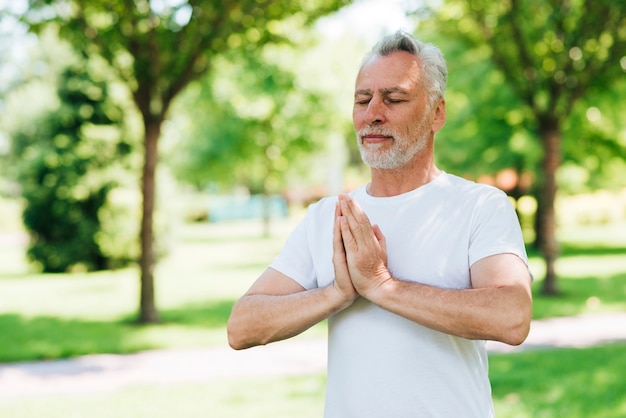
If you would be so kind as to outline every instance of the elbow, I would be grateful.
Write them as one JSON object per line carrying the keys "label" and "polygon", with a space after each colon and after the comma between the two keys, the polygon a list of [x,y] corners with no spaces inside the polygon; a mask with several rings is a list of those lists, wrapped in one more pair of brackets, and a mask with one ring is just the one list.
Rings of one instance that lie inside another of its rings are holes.
{"label": "elbow", "polygon": [[[247,321],[242,318],[233,317],[232,313],[227,323],[227,337],[229,346],[235,350],[241,350],[261,345],[266,345],[272,340],[267,340],[258,333],[258,329],[254,328]],[[253,333],[253,329],[257,331]]]}
{"label": "elbow", "polygon": [[499,339],[502,342],[512,346],[519,346],[525,341],[528,336],[530,331],[531,317],[532,315],[530,311],[517,316],[508,322]]}
{"label": "elbow", "polygon": [[504,322],[500,336],[499,341],[512,346],[519,346],[525,341],[529,334],[532,318],[532,298],[530,294],[525,297],[519,299],[517,303],[512,304],[510,309],[508,311],[508,315],[503,316],[508,319]]}
{"label": "elbow", "polygon": [[227,330],[228,343],[231,348],[235,350],[241,350],[247,348],[245,344],[243,342],[234,331],[232,331],[230,325]]}
{"label": "elbow", "polygon": [[233,307],[229,318],[227,322],[227,338],[229,346],[235,350],[241,350],[261,345],[265,345],[272,341],[270,336],[267,335],[265,328],[258,320],[255,313],[245,308],[245,304],[241,306],[238,302]]}
{"label": "elbow", "polygon": [[236,312],[236,304],[232,310],[227,322],[227,335],[228,343],[231,348],[235,350],[241,350],[249,347],[245,341],[245,330],[243,327],[243,323],[241,319],[238,320]]}
{"label": "elbow", "polygon": [[530,327],[528,326],[518,326],[520,327],[515,327],[509,330],[508,331],[501,340],[501,342],[505,343],[512,346],[518,346],[522,344],[526,339],[529,333]]}
{"label": "elbow", "polygon": [[248,344],[249,337],[246,328],[246,320],[241,314],[240,309],[238,309],[238,302],[232,308],[227,324],[227,339],[230,347],[235,350],[242,350],[250,347],[255,344]]}
{"label": "elbow", "polygon": [[252,341],[246,338],[242,333],[238,333],[234,331],[229,327],[227,331],[228,341],[229,346],[235,350],[242,350],[247,349],[253,347],[267,345],[270,341],[263,340],[258,342]]}
{"label": "elbow", "polygon": [[230,347],[235,350],[243,350],[252,347],[252,345],[248,345],[244,344],[240,341],[231,339],[229,335],[229,337],[228,342]]}
{"label": "elbow", "polygon": [[252,347],[255,344],[250,344],[246,341],[245,334],[241,329],[241,328],[236,325],[236,321],[232,317],[228,319],[227,327],[227,333],[228,343],[231,348],[235,350],[241,350]]}

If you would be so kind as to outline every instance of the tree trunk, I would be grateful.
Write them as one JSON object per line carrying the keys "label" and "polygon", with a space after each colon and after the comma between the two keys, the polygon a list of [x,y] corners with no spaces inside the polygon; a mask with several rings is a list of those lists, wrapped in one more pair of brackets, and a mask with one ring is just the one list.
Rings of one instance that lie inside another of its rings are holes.
{"label": "tree trunk", "polygon": [[539,127],[544,154],[541,166],[543,177],[539,190],[537,214],[537,228],[538,246],[546,264],[546,273],[542,291],[546,295],[555,295],[559,293],[555,268],[555,264],[559,251],[556,235],[556,218],[555,205],[557,185],[556,180],[556,173],[561,161],[561,135],[558,120],[549,119],[540,122]]}
{"label": "tree trunk", "polygon": [[141,240],[140,273],[140,303],[138,323],[156,323],[160,321],[155,302],[154,269],[156,263],[154,245],[153,217],[155,202],[155,176],[158,157],[158,140],[160,135],[161,119],[144,116],[145,140],[145,150],[142,183],[142,192],[143,200],[140,239]]}

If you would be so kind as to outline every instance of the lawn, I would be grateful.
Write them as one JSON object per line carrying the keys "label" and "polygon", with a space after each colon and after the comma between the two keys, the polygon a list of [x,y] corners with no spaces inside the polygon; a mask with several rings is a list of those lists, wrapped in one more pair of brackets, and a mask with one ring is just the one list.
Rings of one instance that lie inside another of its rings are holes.
{"label": "lawn", "polygon": [[[0,261],[0,362],[70,357],[90,353],[125,353],[157,348],[226,344],[225,325],[233,302],[250,284],[279,250],[296,220],[274,222],[272,237],[261,237],[262,226],[254,222],[184,225],[172,232],[167,240],[169,251],[157,269],[157,302],[163,321],[161,325],[139,326],[134,324],[138,298],[138,272],[133,268],[110,272],[43,275],[30,273],[22,255],[23,246],[1,242]],[[137,386],[123,391],[85,396],[40,398],[35,401],[15,399],[0,401],[0,417],[155,417],[320,417],[325,376],[314,375],[295,378],[252,379],[164,386]],[[495,404],[499,417],[626,417],[626,385],[621,372],[626,369],[626,345],[616,344],[602,347],[533,352],[492,356],[490,361]],[[626,310],[626,224],[578,227],[560,231],[563,250],[558,266],[562,296],[545,298],[540,293],[543,264],[537,256],[531,256],[531,268],[536,276],[534,318]],[[323,323],[308,334],[321,337],[325,332]]]}
{"label": "lawn", "polygon": [[496,412],[498,417],[525,418],[617,418],[626,416],[626,381],[623,375],[626,368],[626,343],[583,349],[565,349],[525,352],[520,354],[490,356],[490,375]]}
{"label": "lawn", "polygon": [[[157,303],[162,319],[160,325],[140,326],[134,324],[138,303],[139,274],[135,268],[106,272],[43,275],[29,273],[23,258],[23,247],[18,245],[4,246],[0,252],[0,328],[3,340],[11,343],[0,345],[0,362],[60,358],[93,353],[128,353],[147,349],[218,344],[226,344],[225,324],[234,300],[243,293],[278,251],[293,225],[293,219],[274,223],[271,237],[263,237],[261,225],[256,222],[184,225],[171,234],[168,240],[169,253],[156,270]],[[318,336],[326,332],[320,324]]]}
{"label": "lawn", "polygon": [[[274,222],[272,236],[263,238],[261,225],[255,222],[184,225],[171,233],[168,239],[169,254],[160,263],[156,273],[157,304],[163,320],[162,325],[140,326],[134,324],[138,301],[138,272],[134,268],[109,272],[44,275],[29,273],[23,258],[23,246],[5,244],[0,254],[0,327],[4,343],[0,345],[0,362],[59,358],[100,352],[125,353],[148,349],[219,344],[225,344],[225,324],[234,300],[243,293],[279,250],[296,220]],[[535,318],[626,310],[626,234],[620,234],[626,229],[625,225],[580,228],[563,231],[563,253],[558,263],[562,296],[546,298],[540,294],[541,283],[538,279],[534,285],[534,312]],[[538,278],[544,273],[541,260],[535,256],[531,258],[531,269]],[[316,326],[317,336],[324,333],[324,324]]]}

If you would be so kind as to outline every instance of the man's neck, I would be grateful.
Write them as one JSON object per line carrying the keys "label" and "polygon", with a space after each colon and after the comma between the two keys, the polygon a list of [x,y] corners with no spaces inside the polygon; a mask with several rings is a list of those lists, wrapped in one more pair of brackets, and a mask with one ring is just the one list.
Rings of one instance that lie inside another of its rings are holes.
{"label": "man's neck", "polygon": [[372,196],[377,197],[387,197],[399,195],[416,189],[434,180],[441,172],[430,158],[429,162],[415,160],[400,169],[384,170],[373,168],[371,170],[372,179],[370,183],[367,187],[367,193]]}

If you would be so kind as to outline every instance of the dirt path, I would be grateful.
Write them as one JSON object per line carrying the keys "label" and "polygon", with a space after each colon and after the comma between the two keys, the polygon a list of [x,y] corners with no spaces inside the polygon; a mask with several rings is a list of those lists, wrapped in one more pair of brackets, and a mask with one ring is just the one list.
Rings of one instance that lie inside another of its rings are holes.
{"label": "dirt path", "polygon": [[[173,384],[187,382],[201,382],[262,376],[276,376],[299,375],[324,372],[326,365],[326,343],[325,339],[296,338],[291,340],[238,352],[230,349],[226,345],[192,349],[157,350],[128,355],[93,355],[65,360],[0,365],[0,399],[31,397],[46,395],[93,393],[118,390],[124,387],[137,384]],[[522,346],[512,347],[500,343],[488,342],[488,351],[495,353],[504,353],[535,349],[570,347],[584,347],[616,341],[626,341],[626,313],[620,313],[549,319],[533,322],[530,335]]]}

